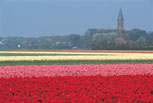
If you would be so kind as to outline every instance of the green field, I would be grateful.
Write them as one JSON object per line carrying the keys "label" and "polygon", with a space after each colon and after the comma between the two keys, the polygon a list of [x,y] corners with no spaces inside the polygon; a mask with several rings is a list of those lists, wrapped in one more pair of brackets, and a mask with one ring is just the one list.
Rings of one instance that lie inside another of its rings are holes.
{"label": "green field", "polygon": [[81,64],[124,64],[122,63],[127,64],[141,64],[139,63],[144,64],[153,64],[153,60],[104,60],[106,61],[102,60],[78,60],[80,61],[74,60],[52,60],[50,61],[0,61],[0,66],[4,66],[11,65],[9,66],[14,65],[71,65],[78,64],[76,65]]}

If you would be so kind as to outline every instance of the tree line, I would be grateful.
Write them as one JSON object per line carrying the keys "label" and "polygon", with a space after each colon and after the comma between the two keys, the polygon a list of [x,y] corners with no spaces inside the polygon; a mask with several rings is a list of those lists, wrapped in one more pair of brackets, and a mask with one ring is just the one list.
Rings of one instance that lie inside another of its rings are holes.
{"label": "tree line", "polygon": [[66,35],[62,36],[56,35],[57,36],[52,36],[32,37],[0,37],[0,49],[3,50],[29,50],[27,49],[34,50],[42,50],[40,49],[47,50],[56,50],[77,49],[96,50],[152,50],[153,48],[153,32],[150,32],[148,33],[145,31],[137,29],[132,29],[134,30],[127,31],[120,33],[116,32],[112,32],[108,30],[107,32],[102,32],[97,29],[91,29],[86,31],[84,35],[74,34]]}

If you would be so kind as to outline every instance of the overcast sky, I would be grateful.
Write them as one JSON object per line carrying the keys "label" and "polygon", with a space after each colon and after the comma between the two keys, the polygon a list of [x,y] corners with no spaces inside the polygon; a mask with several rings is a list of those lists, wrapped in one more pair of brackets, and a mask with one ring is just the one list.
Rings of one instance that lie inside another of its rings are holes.
{"label": "overcast sky", "polygon": [[0,36],[40,36],[63,35],[70,34],[72,33],[83,34],[87,29],[92,28],[117,28],[117,19],[120,7],[121,9],[122,7],[125,24],[125,29],[129,29],[138,28],[149,31],[153,31],[153,0],[0,0]]}

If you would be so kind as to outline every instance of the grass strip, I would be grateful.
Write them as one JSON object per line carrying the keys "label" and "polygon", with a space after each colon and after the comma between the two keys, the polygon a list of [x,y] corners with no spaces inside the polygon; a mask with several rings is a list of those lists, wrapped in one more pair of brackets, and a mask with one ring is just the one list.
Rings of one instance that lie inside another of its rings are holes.
{"label": "grass strip", "polygon": [[112,54],[41,54],[27,53],[0,53],[0,56],[107,56]]}
{"label": "grass strip", "polygon": [[22,65],[73,65],[77,64],[75,65],[84,64],[153,64],[153,60],[51,60],[49,61],[0,61],[0,66],[7,66]]}

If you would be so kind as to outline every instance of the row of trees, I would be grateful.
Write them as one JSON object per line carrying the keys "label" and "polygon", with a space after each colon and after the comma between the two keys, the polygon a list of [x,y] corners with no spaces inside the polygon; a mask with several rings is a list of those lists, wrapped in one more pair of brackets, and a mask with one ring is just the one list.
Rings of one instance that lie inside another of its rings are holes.
{"label": "row of trees", "polygon": [[0,37],[0,49],[6,50],[13,49],[19,49],[23,50],[28,49],[37,49],[35,50],[44,49],[58,49],[56,50],[63,49],[84,49],[103,50],[112,50],[112,49],[116,50],[123,49],[121,50],[127,49],[131,49],[129,50],[136,49],[134,50],[141,49],[153,49],[153,32],[147,33],[145,31],[137,29],[134,29],[130,31],[126,31],[122,33],[120,33],[113,31],[109,30],[104,32],[100,31],[97,29],[89,29],[84,35],[74,34],[67,35],[61,36],[57,36],[39,37],[27,37],[29,38],[21,37]]}
{"label": "row of trees", "polygon": [[4,50],[9,49],[7,50],[12,49],[23,49],[21,50],[30,49],[34,49],[38,50],[43,49],[71,49],[76,48],[74,49],[80,48],[80,42],[81,36],[77,34],[70,34],[72,35],[62,36],[57,36],[41,37],[27,37],[29,38],[21,37],[1,37],[0,40],[0,47],[1,51],[2,49]]}
{"label": "row of trees", "polygon": [[93,40],[92,43],[92,49],[106,49],[106,50],[110,49],[114,49],[116,50],[121,49],[125,50],[124,49],[134,50],[141,49],[153,49],[153,33],[147,33],[144,31],[136,29],[133,30],[121,33],[99,33],[95,35]]}

